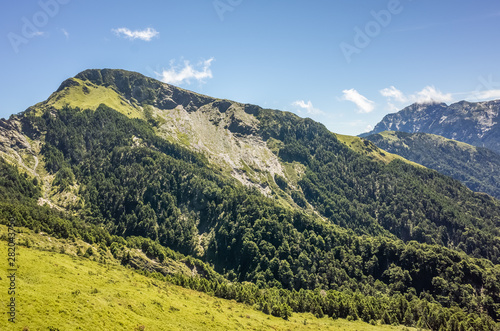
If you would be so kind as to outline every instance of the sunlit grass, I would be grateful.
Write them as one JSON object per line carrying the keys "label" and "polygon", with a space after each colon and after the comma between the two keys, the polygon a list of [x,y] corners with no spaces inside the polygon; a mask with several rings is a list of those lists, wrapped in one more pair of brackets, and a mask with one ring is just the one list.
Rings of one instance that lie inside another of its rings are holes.
{"label": "sunlit grass", "polygon": [[[84,258],[59,253],[62,243],[67,247],[66,251],[72,252],[71,242],[49,238],[57,252],[17,246],[17,255],[18,268],[16,281],[17,323],[12,325],[3,314],[0,324],[0,330],[51,330],[49,328],[64,330],[237,330],[402,330],[402,327],[374,326],[361,322],[350,322],[345,320],[326,318],[318,319],[310,314],[294,314],[289,321],[264,314],[250,306],[209,296],[203,293],[190,290],[141,275],[132,270],[116,264],[103,264]],[[7,268],[7,248],[6,241],[0,241],[0,268],[4,271],[0,282],[2,303],[9,299],[7,295],[8,281],[5,276]],[[40,241],[47,242],[47,238],[40,236]],[[35,238],[32,245],[38,246]],[[6,233],[3,225],[1,233]]]}
{"label": "sunlit grass", "polygon": [[62,90],[54,93],[47,101],[37,104],[35,108],[39,109],[37,113],[41,115],[44,109],[48,107],[53,107],[57,109],[60,109],[67,105],[71,107],[78,107],[82,109],[90,109],[95,110],[100,104],[104,104],[129,117],[134,118],[144,118],[144,114],[122,97],[114,90],[103,86],[99,86],[76,78],[71,78],[75,83],[74,85],[66,87]]}
{"label": "sunlit grass", "polygon": [[401,160],[407,163],[411,164],[415,166],[422,167],[422,166],[418,164],[408,160],[398,155],[390,153],[378,148],[371,142],[367,141],[355,136],[343,135],[339,134],[335,134],[338,140],[351,149],[359,154],[366,155],[372,159],[383,162],[387,164],[396,159]]}

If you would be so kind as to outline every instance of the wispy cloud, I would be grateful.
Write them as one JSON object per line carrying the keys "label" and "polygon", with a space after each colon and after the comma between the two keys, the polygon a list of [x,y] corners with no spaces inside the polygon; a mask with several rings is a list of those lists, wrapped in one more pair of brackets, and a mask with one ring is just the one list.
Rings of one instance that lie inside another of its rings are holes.
{"label": "wispy cloud", "polygon": [[470,97],[471,99],[484,100],[496,99],[500,99],[500,89],[498,90],[494,90],[478,91],[473,93]]}
{"label": "wispy cloud", "polygon": [[445,102],[449,102],[453,101],[453,98],[451,93],[443,93],[435,88],[434,86],[428,86],[416,93],[416,95],[411,96],[411,99],[413,99],[418,103],[430,103]]}
{"label": "wispy cloud", "polygon": [[482,75],[478,77],[478,84],[475,91],[471,93],[471,92],[466,93],[467,97],[471,100],[480,101],[495,99],[500,99],[500,81],[494,78],[493,74],[489,74],[487,77]]}
{"label": "wispy cloud", "polygon": [[185,83],[190,84],[193,79],[201,83],[203,83],[205,79],[213,77],[212,72],[210,68],[214,58],[210,58],[197,64],[198,70],[188,60],[184,61],[184,65],[181,67],[175,66],[173,61],[171,65],[170,69],[164,69],[160,72],[154,72],[160,80],[166,83],[175,84],[181,84]]}
{"label": "wispy cloud", "polygon": [[324,112],[314,107],[311,101],[308,101],[307,103],[303,100],[297,100],[292,103],[293,106],[296,106],[306,111],[307,114],[311,114],[315,115],[320,114],[324,114]]}
{"label": "wispy cloud", "polygon": [[66,38],[67,39],[69,39],[69,34],[66,29],[62,28],[61,31],[64,35]]}
{"label": "wispy cloud", "polygon": [[373,130],[373,126],[369,124],[366,120],[362,119],[355,119],[351,121],[337,121],[335,124],[343,130],[347,129],[348,132],[368,132]]}
{"label": "wispy cloud", "polygon": [[350,90],[343,90],[343,95],[342,99],[345,100],[353,102],[358,107],[358,111],[361,113],[369,113],[373,111],[375,103],[359,93],[357,90],[353,89],[348,89]]}
{"label": "wispy cloud", "polygon": [[393,86],[391,86],[391,87],[380,90],[381,95],[387,98],[392,99],[399,102],[407,102],[408,100],[406,96],[399,90],[397,89]]}
{"label": "wispy cloud", "polygon": [[453,97],[451,93],[444,93],[440,91],[433,86],[425,86],[422,90],[410,95],[406,95],[395,87],[391,85],[389,88],[385,88],[379,91],[381,95],[387,98],[387,106],[388,110],[393,111],[398,111],[403,106],[405,106],[409,103],[438,103],[443,102],[448,103],[453,101]]}
{"label": "wispy cloud", "polygon": [[159,35],[159,34],[160,33],[153,28],[149,28],[142,30],[131,30],[127,28],[124,27],[116,29],[112,29],[113,32],[118,36],[124,37],[132,40],[139,39],[145,41],[149,41],[155,37]]}

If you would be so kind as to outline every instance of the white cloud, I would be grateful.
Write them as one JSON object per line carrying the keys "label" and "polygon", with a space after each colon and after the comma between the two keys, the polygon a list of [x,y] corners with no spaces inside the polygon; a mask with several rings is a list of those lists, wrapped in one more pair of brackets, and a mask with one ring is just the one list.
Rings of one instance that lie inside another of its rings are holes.
{"label": "white cloud", "polygon": [[454,93],[455,99],[471,101],[476,102],[500,99],[500,81],[496,80],[492,74],[487,75],[489,76],[479,76],[478,79],[479,83],[474,91],[460,92]]}
{"label": "white cloud", "polygon": [[401,91],[397,89],[393,86],[391,86],[391,87],[380,90],[381,95],[390,99],[394,100],[398,102],[407,102],[408,100]]}
{"label": "white cloud", "polygon": [[61,31],[64,35],[66,38],[67,39],[69,39],[69,34],[66,29],[62,28],[64,29],[61,29]]}
{"label": "white cloud", "polygon": [[199,69],[195,69],[188,60],[184,61],[184,65],[182,68],[174,67],[172,62],[170,69],[164,70],[163,68],[162,72],[154,72],[162,82],[173,84],[180,84],[185,83],[190,84],[192,79],[194,79],[202,83],[205,79],[213,77],[212,72],[210,68],[214,58],[210,58],[210,59],[203,61],[198,64]]}
{"label": "white cloud", "polygon": [[500,99],[500,90],[488,90],[484,91],[479,91],[475,92],[474,97],[479,100],[496,99]]}
{"label": "white cloud", "polygon": [[400,107],[399,107],[394,104],[390,102],[388,102],[387,105],[387,109],[392,112],[396,112],[400,110]]}
{"label": "white cloud", "polygon": [[[402,92],[393,86],[383,89],[379,91],[381,95],[387,98],[387,109],[390,111],[397,111],[411,103],[418,103],[422,104],[429,103],[450,103],[458,100],[458,98],[470,101],[482,101],[487,100],[500,99],[500,83],[494,81],[491,76],[487,78],[480,77],[481,84],[477,87],[476,91],[470,92],[448,93],[444,93],[432,86],[426,86],[421,90],[410,95],[406,95]],[[481,91],[482,87],[487,89]]]}
{"label": "white cloud", "polygon": [[438,103],[443,102],[448,103],[453,101],[453,97],[451,93],[443,93],[435,88],[434,86],[425,86],[422,90],[410,95],[406,95],[395,87],[392,86],[388,88],[385,88],[379,91],[381,95],[387,98],[387,106],[386,108],[390,111],[398,111],[403,107],[410,103]]}
{"label": "white cloud", "polygon": [[363,119],[355,119],[355,120],[343,122],[337,122],[336,124],[340,125],[342,127],[348,127],[351,129],[353,129],[358,132],[360,131],[367,132],[372,130],[373,128],[372,126],[368,124],[368,122]]}
{"label": "white cloud", "polygon": [[127,28],[123,27],[124,28],[112,29],[112,31],[118,36],[122,36],[126,38],[134,40],[135,39],[139,39],[145,41],[149,41],[153,38],[159,35],[159,32],[152,28],[148,28],[144,30],[137,30],[133,31]]}
{"label": "white cloud", "polygon": [[420,103],[432,103],[445,102],[449,102],[453,101],[453,98],[451,93],[446,93],[448,94],[443,93],[432,86],[428,86],[416,93],[416,95],[411,96],[411,99],[415,99],[415,102]]}
{"label": "white cloud", "polygon": [[348,90],[344,90],[342,91],[344,95],[342,99],[345,100],[350,101],[356,104],[360,113],[369,113],[374,110],[374,107],[375,103],[362,95],[357,91],[354,89],[350,89]]}
{"label": "white cloud", "polygon": [[294,102],[291,104],[305,110],[307,114],[323,114],[323,111],[319,110],[321,109],[314,108],[311,101],[308,101],[307,103],[303,100],[298,100]]}

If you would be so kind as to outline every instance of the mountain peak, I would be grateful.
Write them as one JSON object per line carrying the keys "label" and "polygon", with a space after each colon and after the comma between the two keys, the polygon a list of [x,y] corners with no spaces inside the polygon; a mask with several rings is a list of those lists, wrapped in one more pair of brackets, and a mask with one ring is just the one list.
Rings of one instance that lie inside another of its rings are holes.
{"label": "mountain peak", "polygon": [[131,83],[135,83],[132,85],[153,85],[156,87],[165,84],[157,80],[143,75],[137,72],[130,71],[119,69],[88,69],[77,74],[74,78],[83,80],[87,80],[97,85],[112,86],[123,89],[130,88]]}
{"label": "mountain peak", "polygon": [[436,102],[432,101],[434,102],[416,102],[406,107],[402,110],[400,111],[408,110],[417,111],[421,111],[426,110],[430,108],[436,108],[447,107],[449,106],[445,103],[441,102]]}
{"label": "mountain peak", "polygon": [[[6,160],[0,168],[6,179],[0,187],[0,214],[19,219],[18,225],[65,238],[86,239],[100,249],[89,248],[85,255],[99,261],[112,256],[136,268],[170,274],[170,256],[187,263],[191,275],[206,277],[211,283],[196,280],[194,284],[231,294],[230,285],[255,294],[254,304],[262,293],[280,308],[295,297],[292,291],[313,290],[324,304],[313,309],[338,317],[357,316],[357,311],[334,312],[330,304],[321,298],[346,298],[353,293],[374,294],[362,302],[355,297],[350,305],[374,302],[378,310],[364,313],[360,319],[401,323],[395,316],[409,315],[408,326],[427,318],[429,309],[435,310],[437,316],[469,317],[456,310],[485,312],[483,316],[471,315],[473,326],[461,324],[468,329],[488,329],[474,321],[499,320],[495,304],[500,301],[498,290],[500,271],[493,266],[500,262],[500,212],[498,201],[486,195],[475,194],[457,182],[428,169],[417,167],[378,148],[368,140],[333,134],[321,124],[292,114],[196,94],[132,72],[105,69],[85,71],[66,81],[45,101],[33,107],[34,112],[0,123],[0,154]],[[152,263],[141,263],[125,249],[125,243]],[[38,210],[37,202],[60,209],[61,213],[48,214],[48,208]],[[451,301],[446,291],[452,287],[464,295]],[[389,317],[386,306],[409,306]],[[442,324],[428,324],[433,329],[447,328],[448,320],[440,319]],[[161,244],[190,255],[185,258],[163,248]],[[215,271],[224,272],[231,282],[220,282]],[[290,296],[281,303],[274,300],[283,293]],[[203,264],[195,264],[192,256],[203,258]],[[477,277],[470,277],[468,270],[477,270]],[[425,109],[419,116],[431,116]],[[437,105],[428,109],[450,108]],[[449,268],[451,260],[459,267]],[[446,311],[451,304],[460,307]],[[61,219],[68,212],[70,220]]]}
{"label": "mountain peak", "polygon": [[47,100],[27,109],[30,111],[34,111],[38,114],[49,108],[60,109],[67,105],[84,109],[96,109],[100,104],[104,104],[130,117],[145,118],[143,106],[150,106],[160,109],[173,109],[180,106],[189,111],[193,111],[204,105],[215,101],[216,99],[174,86],[136,72],[118,69],[87,69],[64,81],[54,93]]}
{"label": "mountain peak", "polygon": [[396,113],[386,115],[375,127],[371,132],[365,133],[359,136],[364,137],[385,131],[399,131],[411,133],[415,133],[420,132],[440,135],[446,138],[461,141],[479,147],[487,147],[500,154],[500,117],[500,100],[496,100],[483,102],[469,102],[464,100],[459,102],[448,105],[444,103],[426,104],[420,104],[416,103],[409,106]]}

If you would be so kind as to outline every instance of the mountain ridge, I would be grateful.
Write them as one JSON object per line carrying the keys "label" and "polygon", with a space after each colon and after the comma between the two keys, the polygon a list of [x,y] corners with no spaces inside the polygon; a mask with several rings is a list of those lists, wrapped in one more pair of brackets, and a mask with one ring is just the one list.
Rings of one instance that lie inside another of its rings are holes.
{"label": "mountain ridge", "polygon": [[468,187],[474,191],[487,193],[497,198],[500,198],[500,188],[498,184],[500,181],[500,155],[488,149],[480,147],[476,147],[459,141],[449,139],[436,135],[424,133],[409,133],[394,131],[386,131],[365,137],[374,143],[378,147],[401,156],[452,177],[462,182]]}
{"label": "mountain ridge", "polygon": [[[48,99],[27,109],[28,113],[38,115],[48,109],[61,109],[67,105],[73,107],[86,108],[95,110],[102,102],[128,117],[147,120],[156,127],[159,135],[166,139],[205,154],[211,161],[225,169],[232,176],[246,185],[254,187],[266,194],[270,193],[268,178],[253,170],[268,172],[272,175],[285,176],[285,170],[267,143],[259,137],[257,126],[259,122],[258,115],[263,109],[255,105],[238,103],[230,100],[213,98],[167,84],[135,72],[113,69],[88,69],[64,81]],[[373,146],[368,148],[357,148],[358,152],[371,156],[376,160],[387,163],[397,156],[376,152]],[[297,177],[297,171],[301,173],[300,166],[292,166],[287,168],[290,176]],[[246,152],[253,149],[251,156]],[[288,113],[294,118],[298,115]]]}
{"label": "mountain ridge", "polygon": [[375,127],[372,131],[359,135],[364,137],[384,131],[401,131],[411,133],[421,132],[439,135],[449,139],[454,139],[460,141],[479,147],[486,147],[500,154],[500,100],[492,100],[494,101],[474,102],[461,101],[448,106],[443,103],[413,104],[403,109],[396,113],[386,115]]}
{"label": "mountain ridge", "polygon": [[[97,71],[86,71],[92,80],[77,78],[67,81],[49,99],[6,121],[6,138],[0,141],[5,160],[0,160],[0,170],[6,174],[0,195],[17,194],[30,203],[21,204],[8,199],[0,204],[0,215],[17,215],[20,224],[38,232],[42,229],[66,238],[81,237],[119,255],[126,238],[143,238],[131,241],[149,257],[163,261],[167,248],[201,260],[227,280],[248,289],[238,294],[254,302],[271,287],[280,295],[277,303],[262,302],[258,309],[287,318],[291,312],[311,311],[318,315],[338,316],[419,326],[432,325],[436,330],[449,324],[481,325],[493,331],[493,320],[498,321],[500,272],[496,266],[500,260],[500,202],[488,195],[474,193],[457,181],[379,149],[368,140],[333,134],[320,123],[285,112],[192,94],[153,80],[119,70]],[[299,291],[311,291],[318,299],[316,304],[305,307],[296,296],[307,295]],[[326,299],[321,290],[347,293],[341,308],[337,299]],[[232,291],[212,280],[198,285],[214,291]],[[376,309],[380,303],[391,306],[395,299],[400,303],[395,311]],[[416,308],[421,303],[441,317],[434,317]],[[464,319],[474,316],[475,324]]]}

